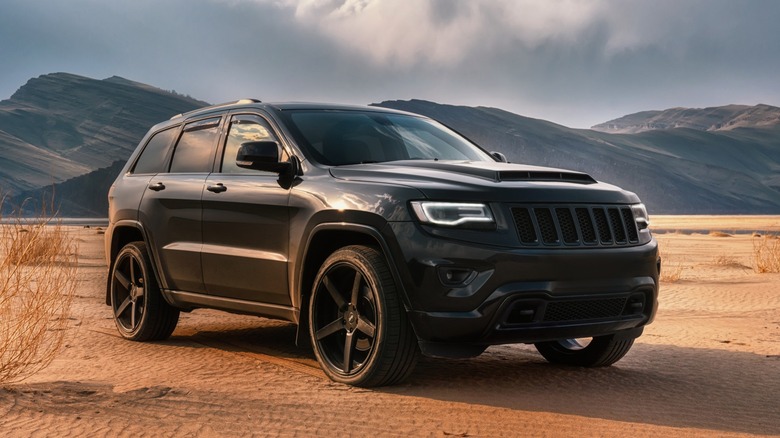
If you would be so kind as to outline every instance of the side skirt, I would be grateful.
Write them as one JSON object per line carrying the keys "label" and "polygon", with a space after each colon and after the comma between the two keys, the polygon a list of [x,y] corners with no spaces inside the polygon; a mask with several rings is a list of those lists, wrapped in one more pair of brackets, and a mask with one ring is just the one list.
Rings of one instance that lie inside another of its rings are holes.
{"label": "side skirt", "polygon": [[182,310],[187,311],[197,308],[208,308],[226,311],[232,313],[260,316],[275,319],[286,320],[297,323],[299,319],[299,310],[292,307],[248,301],[216,296],[180,291],[167,290],[161,291],[166,299],[174,306]]}

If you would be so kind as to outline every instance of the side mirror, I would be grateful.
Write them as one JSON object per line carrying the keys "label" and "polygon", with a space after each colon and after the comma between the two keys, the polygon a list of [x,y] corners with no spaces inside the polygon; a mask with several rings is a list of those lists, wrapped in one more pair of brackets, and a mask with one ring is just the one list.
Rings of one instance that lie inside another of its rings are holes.
{"label": "side mirror", "polygon": [[256,141],[254,142],[246,142],[241,144],[238,150],[236,158],[236,165],[243,168],[280,173],[284,173],[293,166],[288,162],[279,162],[279,146],[277,142],[273,141]]}
{"label": "side mirror", "polygon": [[500,162],[507,163],[508,161],[506,157],[503,153],[495,151],[493,151],[489,154],[498,162]]}

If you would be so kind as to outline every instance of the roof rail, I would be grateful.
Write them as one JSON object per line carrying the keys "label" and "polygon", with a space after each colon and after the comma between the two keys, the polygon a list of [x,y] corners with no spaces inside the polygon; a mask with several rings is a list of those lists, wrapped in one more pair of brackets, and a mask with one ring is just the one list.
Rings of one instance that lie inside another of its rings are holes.
{"label": "roof rail", "polygon": [[253,98],[245,98],[235,101],[227,102],[206,107],[183,113],[178,114],[171,117],[171,120],[182,117],[185,115],[193,113],[200,110],[208,108],[209,109],[215,109],[221,107],[238,104],[244,104],[259,103],[263,102],[259,99]]}

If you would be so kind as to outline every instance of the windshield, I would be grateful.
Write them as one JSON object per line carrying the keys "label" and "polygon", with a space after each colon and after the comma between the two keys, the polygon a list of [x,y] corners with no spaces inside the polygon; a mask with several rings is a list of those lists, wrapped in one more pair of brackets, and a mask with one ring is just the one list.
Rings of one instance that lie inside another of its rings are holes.
{"label": "windshield", "polygon": [[429,160],[494,161],[490,155],[453,131],[434,121],[420,117],[376,112],[305,110],[289,110],[282,114],[298,143],[308,151],[317,161],[327,165],[340,165],[422,159]]}

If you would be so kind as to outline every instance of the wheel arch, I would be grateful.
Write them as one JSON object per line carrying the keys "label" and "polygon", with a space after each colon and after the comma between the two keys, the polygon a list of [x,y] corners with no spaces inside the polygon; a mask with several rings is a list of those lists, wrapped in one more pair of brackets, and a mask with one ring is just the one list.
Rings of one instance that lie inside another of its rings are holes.
{"label": "wheel arch", "polygon": [[300,307],[296,344],[300,345],[308,340],[308,314],[309,298],[317,272],[328,256],[340,248],[351,245],[363,245],[377,248],[384,258],[391,272],[404,307],[408,311],[410,307],[400,274],[393,259],[391,249],[386,239],[378,229],[368,225],[344,223],[323,223],[314,227],[307,240],[298,267],[294,292],[299,303]]}
{"label": "wheel arch", "polygon": [[[110,243],[106,246],[108,263],[108,274],[106,284],[106,304],[110,305],[111,272],[117,255],[122,248],[129,243],[135,241],[142,241],[146,243],[149,256],[155,266],[155,258],[145,230],[142,224],[136,221],[127,220],[117,222],[112,228],[110,239]],[[157,272],[157,269],[153,269],[155,277],[161,286],[160,279]]]}

